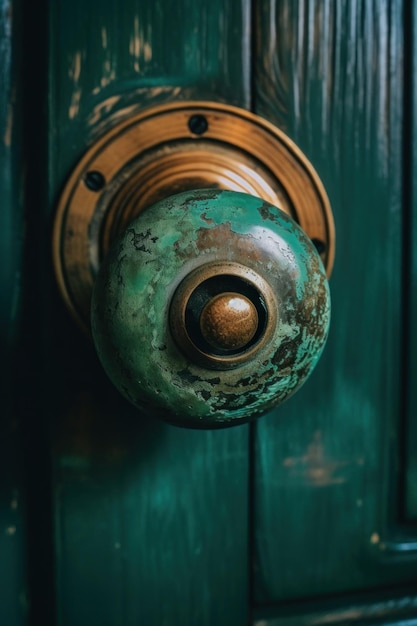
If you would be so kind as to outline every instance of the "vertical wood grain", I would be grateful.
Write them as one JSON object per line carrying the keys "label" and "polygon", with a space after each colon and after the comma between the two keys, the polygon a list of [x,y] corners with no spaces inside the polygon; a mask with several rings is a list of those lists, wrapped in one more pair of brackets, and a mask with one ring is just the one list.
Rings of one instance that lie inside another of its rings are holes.
{"label": "vertical wood grain", "polygon": [[405,439],[403,449],[405,453],[405,471],[403,476],[405,481],[405,517],[409,520],[417,521],[417,455],[415,442],[417,441],[417,392],[415,382],[417,378],[417,226],[417,184],[416,177],[417,155],[417,117],[416,113],[417,99],[417,49],[416,45],[417,29],[417,2],[411,2],[407,14],[408,22],[406,26],[410,35],[410,39],[407,51],[409,58],[408,68],[410,72],[408,83],[406,110],[408,116],[405,137],[405,158],[408,211],[408,222],[405,230],[405,234],[408,250],[405,256],[405,265],[406,279],[404,283],[405,292],[405,301],[407,308],[405,319],[406,326],[404,375],[406,380],[405,393],[406,424],[403,433]]}
{"label": "vertical wood grain", "polygon": [[272,0],[258,3],[255,110],[285,130],[307,154],[323,179],[334,211],[337,236],[336,262],[331,282],[333,308],[331,332],[325,352],[313,376],[297,396],[256,426],[255,509],[254,515],[256,552],[255,578],[256,602],[261,603],[360,589],[415,580],[417,569],[415,560],[389,567],[380,565],[389,522],[399,518],[398,502],[390,500],[390,483],[396,479],[396,445],[400,420],[402,221],[402,4],[399,0],[307,1]]}
{"label": "vertical wood grain", "polygon": [[[247,547],[248,491],[247,427],[215,432],[196,432],[170,427],[137,413],[116,393],[102,371],[91,346],[69,320],[51,282],[43,316],[47,334],[48,383],[46,393],[51,424],[54,493],[58,623],[64,626],[133,626],[139,624],[175,626],[240,626],[247,621],[248,551]],[[142,107],[172,99],[207,98],[247,106],[249,101],[249,5],[243,0],[192,3],[174,0],[139,2],[61,0],[50,4],[49,129],[49,207],[43,219],[51,219],[59,190],[82,151],[106,128]]]}

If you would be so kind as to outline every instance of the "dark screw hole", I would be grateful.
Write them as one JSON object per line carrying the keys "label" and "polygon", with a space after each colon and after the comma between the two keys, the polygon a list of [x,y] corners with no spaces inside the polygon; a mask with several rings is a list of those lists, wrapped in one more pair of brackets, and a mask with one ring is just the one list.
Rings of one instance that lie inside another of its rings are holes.
{"label": "dark screw hole", "polygon": [[190,130],[193,134],[200,135],[204,134],[208,128],[208,123],[206,118],[202,115],[194,115],[190,117],[188,124]]}
{"label": "dark screw hole", "polygon": [[89,171],[86,175],[84,181],[88,189],[92,191],[97,192],[101,190],[105,185],[105,179],[101,172],[97,171]]}
{"label": "dark screw hole", "polygon": [[325,253],[327,249],[326,243],[321,240],[317,239],[312,239],[312,242],[315,247],[317,251],[320,255]]}

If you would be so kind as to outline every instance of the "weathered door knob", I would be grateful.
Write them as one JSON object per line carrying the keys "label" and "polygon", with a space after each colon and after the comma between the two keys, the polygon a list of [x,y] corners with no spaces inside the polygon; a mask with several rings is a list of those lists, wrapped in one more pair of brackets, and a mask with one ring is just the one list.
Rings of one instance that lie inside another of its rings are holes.
{"label": "weathered door knob", "polygon": [[[92,147],[74,172],[62,196],[55,227],[55,264],[64,297],[81,325],[87,326],[93,284],[91,311],[92,335],[100,359],[113,384],[138,408],[171,423],[199,428],[236,424],[261,415],[296,392],[311,373],[323,349],[329,328],[330,302],[325,266],[330,271],[334,250],[334,236],[331,212],[319,179],[305,157],[283,134],[261,119],[235,108],[209,103],[173,104],[151,109],[113,129]],[[308,236],[296,221],[307,228]]]}

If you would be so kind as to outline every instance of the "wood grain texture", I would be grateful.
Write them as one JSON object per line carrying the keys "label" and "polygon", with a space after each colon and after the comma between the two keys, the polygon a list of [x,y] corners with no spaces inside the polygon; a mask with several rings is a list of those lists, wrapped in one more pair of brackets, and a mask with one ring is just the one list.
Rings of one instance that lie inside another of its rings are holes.
{"label": "wood grain texture", "polygon": [[417,2],[410,2],[407,13],[408,21],[406,25],[409,36],[409,44],[407,51],[409,58],[408,68],[410,73],[406,104],[407,123],[405,135],[405,160],[408,209],[408,219],[405,231],[406,242],[408,249],[405,258],[405,266],[406,278],[404,283],[405,291],[405,301],[407,308],[405,319],[406,330],[405,341],[404,376],[406,380],[405,394],[406,422],[404,430],[405,472],[405,519],[417,521],[417,454],[416,450],[417,432],[417,393],[415,381],[417,380],[417,328],[416,324],[417,316],[417,183],[416,179],[417,155],[417,49],[416,45],[417,29]]}
{"label": "wood grain texture", "polygon": [[[131,626],[141,623],[171,626],[239,626],[247,621],[248,553],[247,543],[248,495],[248,431],[247,427],[216,432],[195,432],[169,427],[137,413],[116,393],[102,371],[91,346],[68,318],[50,283],[43,319],[47,329],[48,371],[47,395],[51,420],[55,521],[57,622],[63,626]],[[142,107],[173,99],[208,98],[247,106],[249,98],[249,47],[245,43],[250,35],[248,6],[243,0],[190,3],[185,1],[79,1],[50,3],[49,216],[53,214],[59,188],[88,144],[106,128]]]}
{"label": "wood grain texture", "polygon": [[401,401],[400,367],[401,363],[402,109],[403,68],[402,47],[402,3],[398,1],[302,1],[272,0],[258,5],[255,109],[288,132],[309,157],[323,179],[334,210],[337,236],[336,264],[331,281],[333,308],[331,333],[325,353],[312,378],[293,400],[257,424],[255,482],[255,600],[261,604],[286,599],[398,584],[417,579],[416,556],[394,560],[384,556],[389,539],[396,531],[400,513],[396,496],[390,487],[396,480]]}
{"label": "wood grain texture", "polygon": [[78,395],[60,431],[61,436],[56,453],[56,513],[59,622],[65,624],[134,624],[141,623],[182,624],[245,623],[247,578],[246,521],[246,503],[247,483],[245,446],[246,430],[200,433],[145,422],[140,425],[133,411],[124,410],[115,392],[111,403],[105,393],[102,404],[97,403],[97,393],[103,394],[102,385]]}
{"label": "wood grain texture", "polygon": [[215,4],[180,2],[173,0],[158,0],[154,2],[142,2],[136,0],[120,3],[116,0],[77,2],[70,6],[65,0],[60,0],[51,7],[50,25],[51,52],[50,56],[51,114],[51,149],[62,173],[67,174],[84,147],[108,125],[114,124],[118,119],[152,104],[167,100],[196,98],[226,101],[232,104],[247,106],[250,98],[249,43],[251,34],[249,4],[243,0],[230,1],[217,0]]}

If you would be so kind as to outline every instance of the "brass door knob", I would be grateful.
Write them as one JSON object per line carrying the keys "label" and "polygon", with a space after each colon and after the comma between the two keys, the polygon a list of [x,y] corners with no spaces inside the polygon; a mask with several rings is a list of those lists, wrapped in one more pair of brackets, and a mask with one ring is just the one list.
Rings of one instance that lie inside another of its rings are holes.
{"label": "brass door knob", "polygon": [[[330,297],[324,261],[330,272],[334,245],[332,215],[322,185],[307,160],[284,135],[259,118],[235,108],[207,103],[158,106],[111,132],[88,153],[73,174],[62,197],[55,227],[55,263],[63,294],[80,323],[85,325],[94,284],[91,306],[92,333],[97,352],[107,374],[122,394],[141,410],[174,424],[198,428],[212,428],[241,423],[264,413],[296,392],[312,371],[324,347],[330,322]],[[160,130],[161,117],[172,115],[183,136],[173,141],[169,123],[167,140],[156,139],[153,148],[146,143],[146,125],[153,121]],[[228,143],[227,133],[215,126],[223,114],[226,129],[239,121],[241,127],[233,129],[233,140],[246,133],[246,147],[253,145],[262,152],[261,139],[265,142],[265,162]],[[137,138],[136,161],[128,153],[125,163],[115,164],[106,152],[123,139],[132,146],[132,135]],[[204,139],[194,132],[190,120],[198,116],[205,121]],[[295,220],[313,226],[309,237]],[[263,189],[261,173],[268,180]],[[240,180],[235,172],[247,172]],[[172,194],[182,187],[190,190]],[[271,159],[277,173],[274,179]],[[294,183],[302,186],[294,191]]]}

